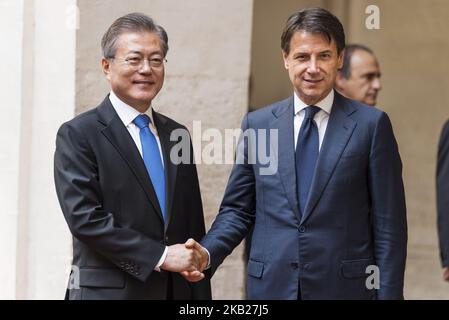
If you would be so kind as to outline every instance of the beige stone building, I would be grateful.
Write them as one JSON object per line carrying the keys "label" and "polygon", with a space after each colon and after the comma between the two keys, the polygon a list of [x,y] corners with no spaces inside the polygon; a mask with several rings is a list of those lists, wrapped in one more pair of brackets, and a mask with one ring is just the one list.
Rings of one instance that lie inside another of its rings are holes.
{"label": "beige stone building", "polygon": [[[0,111],[4,120],[0,130],[0,197],[2,221],[0,225],[0,299],[63,299],[71,257],[71,238],[57,202],[53,181],[53,158],[55,135],[61,123],[97,105],[109,91],[100,69],[100,37],[115,18],[130,12],[140,11],[150,15],[168,31],[170,47],[164,87],[154,104],[157,110],[187,125],[199,142],[196,158],[202,160],[201,149],[208,140],[207,129],[217,129],[224,135],[224,129],[238,128],[245,112],[292,95],[292,89],[282,63],[280,45],[280,35],[284,22],[293,11],[309,6],[321,6],[334,12],[344,23],[348,41],[366,44],[374,50],[381,64],[383,87],[377,104],[390,115],[403,159],[409,223],[409,241],[405,288],[406,299],[449,299],[449,284],[443,282],[439,259],[436,229],[435,192],[435,167],[438,136],[444,122],[449,116],[449,40],[446,34],[449,29],[449,2],[444,0],[309,0],[188,0],[0,0],[1,63],[0,68]],[[215,217],[228,177],[231,165],[203,162],[198,167],[208,228]],[[241,245],[222,265],[213,280],[213,296],[217,299],[244,299],[244,266]]]}

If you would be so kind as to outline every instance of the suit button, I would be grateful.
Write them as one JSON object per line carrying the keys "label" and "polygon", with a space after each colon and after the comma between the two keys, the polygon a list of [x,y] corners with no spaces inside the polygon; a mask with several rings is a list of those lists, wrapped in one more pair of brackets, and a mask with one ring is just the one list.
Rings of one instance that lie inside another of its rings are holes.
{"label": "suit button", "polygon": [[167,235],[165,238],[166,243],[167,242],[169,241],[169,237]]}
{"label": "suit button", "polygon": [[297,269],[298,267],[298,263],[296,262],[292,262],[291,265],[293,269]]}
{"label": "suit button", "polygon": [[305,226],[301,225],[298,229],[300,233],[304,233],[306,229]]}

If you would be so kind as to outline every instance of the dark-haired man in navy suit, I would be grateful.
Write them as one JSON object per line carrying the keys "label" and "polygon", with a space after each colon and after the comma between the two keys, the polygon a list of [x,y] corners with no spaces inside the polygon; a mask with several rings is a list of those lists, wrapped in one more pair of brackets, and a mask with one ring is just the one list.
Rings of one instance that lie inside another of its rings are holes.
{"label": "dark-haired man in navy suit", "polygon": [[[210,230],[202,241],[203,266],[209,263],[213,273],[254,226],[247,272],[247,299],[403,299],[403,283],[406,257],[407,229],[401,161],[389,118],[384,112],[344,97],[333,90],[338,69],[341,68],[345,41],[343,27],[335,16],[323,9],[311,8],[293,14],[288,20],[281,39],[284,62],[294,89],[294,96],[248,114],[243,119],[242,128],[245,132],[270,130],[278,133],[261,140],[259,134],[246,134],[249,138],[242,139],[237,156],[241,161],[234,165],[219,212]],[[276,163],[274,172],[267,173],[266,164],[257,156],[267,154],[264,150],[273,145],[278,147],[270,150],[270,158]]]}

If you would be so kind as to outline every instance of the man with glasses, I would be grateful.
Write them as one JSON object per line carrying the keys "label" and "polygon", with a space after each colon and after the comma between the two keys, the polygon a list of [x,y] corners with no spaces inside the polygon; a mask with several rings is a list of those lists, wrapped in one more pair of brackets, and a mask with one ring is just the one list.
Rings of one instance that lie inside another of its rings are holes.
{"label": "man with glasses", "polygon": [[[171,150],[179,141],[170,141],[172,131],[181,129],[189,136],[185,127],[155,111],[151,103],[162,87],[164,79],[164,64],[168,48],[168,38],[164,29],[144,14],[132,13],[117,19],[109,28],[102,39],[102,68],[111,88],[110,93],[98,107],[81,115],[62,125],[57,134],[54,168],[56,190],[61,207],[73,237],[73,271],[66,298],[73,299],[211,299],[210,283],[199,271],[199,254],[190,246],[191,238],[199,240],[205,233],[203,211],[196,168],[193,162],[193,150],[190,143],[189,161],[180,163],[170,158]],[[183,277],[186,271],[196,272],[199,282],[189,283]]]}

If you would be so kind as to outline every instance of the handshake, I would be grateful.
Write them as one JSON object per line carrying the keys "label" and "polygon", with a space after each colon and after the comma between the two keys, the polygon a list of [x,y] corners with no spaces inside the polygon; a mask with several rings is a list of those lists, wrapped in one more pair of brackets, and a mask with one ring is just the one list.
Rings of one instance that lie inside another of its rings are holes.
{"label": "handshake", "polygon": [[160,267],[163,270],[180,273],[185,279],[191,282],[196,282],[201,280],[205,277],[203,273],[204,269],[207,267],[209,260],[209,255],[205,249],[197,242],[193,239],[189,238],[184,244],[176,244],[168,247],[167,255],[164,262]]}

